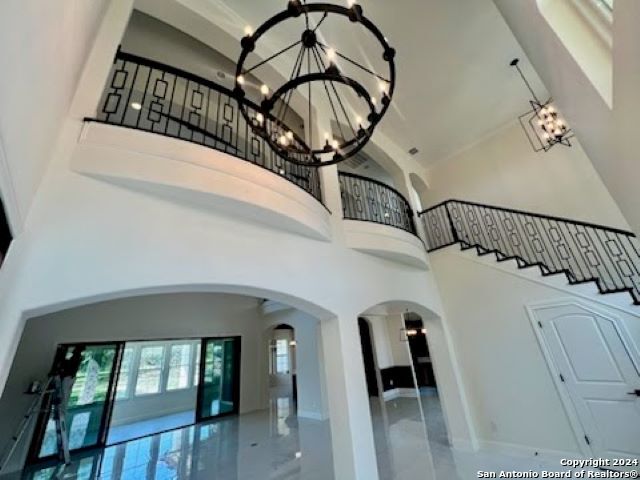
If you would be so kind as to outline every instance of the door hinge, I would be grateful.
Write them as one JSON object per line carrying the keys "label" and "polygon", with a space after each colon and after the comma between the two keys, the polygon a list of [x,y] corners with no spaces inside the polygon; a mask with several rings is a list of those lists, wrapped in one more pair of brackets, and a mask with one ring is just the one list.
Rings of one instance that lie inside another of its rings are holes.
{"label": "door hinge", "polygon": [[541,322],[542,321],[539,321],[537,322],[540,328],[543,328],[543,326]]}
{"label": "door hinge", "polygon": [[586,434],[584,437],[587,444],[590,445],[591,445],[590,439]]}
{"label": "door hinge", "polygon": [[565,382],[565,378],[564,377],[560,372],[559,377],[562,382]]}

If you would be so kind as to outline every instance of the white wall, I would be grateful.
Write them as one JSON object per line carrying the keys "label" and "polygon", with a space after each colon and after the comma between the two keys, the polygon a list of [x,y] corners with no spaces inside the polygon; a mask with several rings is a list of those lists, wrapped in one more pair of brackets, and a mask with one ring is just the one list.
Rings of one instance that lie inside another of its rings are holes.
{"label": "white wall", "polygon": [[[564,454],[579,455],[579,446],[539,346],[531,323],[524,306],[536,302],[579,298],[566,292],[501,270],[470,259],[452,247],[432,254],[432,266],[440,287],[448,323],[456,350],[476,430],[482,446],[510,452],[552,454]],[[599,310],[610,311],[625,322],[637,345],[640,344],[639,316],[633,316],[598,305]]]}
{"label": "white wall", "polygon": [[393,362],[394,366],[410,366],[412,362],[407,342],[403,340],[405,325],[403,316],[398,314],[388,316],[386,325]]}
{"label": "white wall", "polygon": [[537,1],[519,2],[508,0],[493,0],[565,116],[569,124],[576,132],[595,168],[636,234],[640,232],[640,211],[637,207],[638,203],[637,179],[640,174],[640,165],[637,161],[637,112],[640,105],[640,93],[637,88],[640,65],[640,33],[636,27],[640,18],[640,3],[631,1],[618,1],[614,3],[613,24],[613,108],[610,107],[540,12]]}
{"label": "white wall", "polygon": [[470,201],[581,220],[614,227],[629,228],[623,216],[577,140],[571,148],[557,145],[547,152],[535,153],[529,144],[525,132],[516,121],[461,153],[428,169],[429,189],[426,193],[428,203],[425,208],[451,198]]}
{"label": "white wall", "polygon": [[3,395],[0,400],[0,438],[7,438],[13,431],[33,398],[22,394],[31,381],[45,379],[52,363],[57,345],[61,343],[165,339],[216,336],[241,336],[240,403],[240,412],[248,412],[264,408],[260,400],[260,379],[263,368],[261,352],[263,318],[259,312],[257,299],[233,295],[198,293],[193,294],[182,293],[135,297],[90,305],[30,319],[27,323]]}
{"label": "white wall", "polygon": [[14,235],[21,231],[37,188],[48,165],[64,118],[68,111],[83,67],[92,45],[108,0],[70,0],[62,2],[44,2],[36,0],[5,0],[0,7],[0,63],[3,67],[0,79],[0,191]]}

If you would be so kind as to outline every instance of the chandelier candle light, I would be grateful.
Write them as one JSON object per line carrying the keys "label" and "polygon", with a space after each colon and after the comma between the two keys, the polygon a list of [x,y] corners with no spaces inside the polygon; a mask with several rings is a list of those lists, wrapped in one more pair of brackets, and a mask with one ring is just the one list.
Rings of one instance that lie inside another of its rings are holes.
{"label": "chandelier candle light", "polygon": [[[269,19],[256,29],[247,27],[241,42],[242,49],[236,67],[236,80],[234,92],[239,101],[241,111],[254,133],[261,138],[283,158],[297,164],[319,167],[338,163],[358,153],[366,144],[389,107],[395,88],[395,52],[379,29],[364,16],[362,7],[351,0],[347,6],[326,3],[309,3],[299,0],[290,0],[284,10]],[[347,54],[350,45],[343,46],[344,52],[324,39],[320,27],[334,21],[344,28],[344,19],[355,29],[360,29],[379,45],[384,73],[378,73],[367,60],[356,61]],[[263,84],[255,102],[259,107],[258,111],[251,111],[243,101],[249,94],[247,77],[251,75],[260,76],[259,69],[268,66],[277,71],[283,71],[283,63],[293,63],[289,78],[280,86]],[[262,40],[269,34],[276,33],[273,37],[279,40],[298,23],[301,33],[278,51],[248,66],[248,61]],[[289,127],[294,110],[290,105],[295,96],[298,101],[295,114],[306,122],[306,141]],[[323,125],[331,125],[336,131],[335,136],[326,132],[323,136],[314,134],[314,115],[329,115],[323,119]],[[369,92],[376,91],[378,100]],[[302,105],[306,111],[306,115],[299,109]]]}
{"label": "chandelier candle light", "polygon": [[560,116],[551,99],[549,99],[544,103],[539,100],[523,73],[519,66],[519,59],[517,58],[510,62],[511,66],[516,68],[527,88],[533,97],[529,102],[532,109],[519,117],[520,124],[524,130],[531,145],[536,152],[543,151],[547,151],[555,145],[560,144],[568,147],[572,146],[570,139],[574,137],[573,131],[569,129],[565,122]]}

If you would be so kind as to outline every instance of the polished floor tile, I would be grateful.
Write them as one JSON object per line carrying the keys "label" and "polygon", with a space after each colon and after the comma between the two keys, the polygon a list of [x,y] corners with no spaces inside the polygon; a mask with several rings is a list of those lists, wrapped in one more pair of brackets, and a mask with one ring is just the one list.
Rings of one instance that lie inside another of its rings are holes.
{"label": "polished floor tile", "polygon": [[[47,480],[55,478],[86,480],[328,480],[334,479],[329,422],[296,418],[295,402],[287,392],[281,389],[274,392],[269,410],[225,418],[216,421],[178,429],[115,445],[76,459],[56,478],[55,466],[1,478],[6,479]],[[486,452],[458,452],[449,447],[445,423],[436,390],[422,390],[420,398],[398,398],[384,402],[374,397],[370,400],[380,480],[464,480],[476,478],[479,470],[493,471],[506,470],[562,471],[559,467],[534,458],[515,457]]]}

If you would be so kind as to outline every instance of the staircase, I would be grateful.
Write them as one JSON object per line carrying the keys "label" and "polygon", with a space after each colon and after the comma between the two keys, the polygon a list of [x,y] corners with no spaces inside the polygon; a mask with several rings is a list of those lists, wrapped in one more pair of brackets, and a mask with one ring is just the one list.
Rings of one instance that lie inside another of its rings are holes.
{"label": "staircase", "polygon": [[458,243],[463,250],[475,249],[480,256],[494,254],[498,262],[515,260],[519,269],[537,267],[543,276],[564,274],[569,284],[575,285],[593,282],[601,294],[627,292],[635,305],[640,305],[640,243],[632,232],[563,218],[458,200],[449,200],[421,212],[419,216],[424,227],[428,251],[432,252]]}

